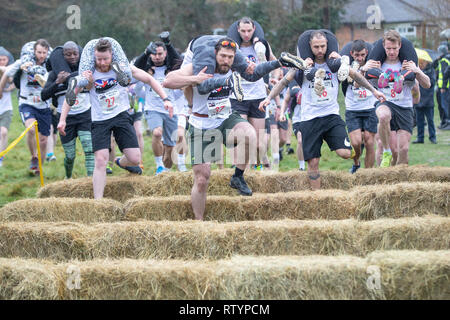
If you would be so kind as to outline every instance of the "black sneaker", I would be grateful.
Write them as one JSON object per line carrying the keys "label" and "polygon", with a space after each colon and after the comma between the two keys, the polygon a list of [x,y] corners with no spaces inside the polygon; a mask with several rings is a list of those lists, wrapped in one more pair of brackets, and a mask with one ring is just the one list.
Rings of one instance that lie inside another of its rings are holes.
{"label": "black sneaker", "polygon": [[76,100],[76,95],[75,90],[77,85],[77,81],[75,77],[71,77],[68,82],[68,87],[65,96],[66,102],[67,102],[69,106],[73,106],[75,104]]}
{"label": "black sneaker", "polygon": [[120,163],[120,158],[116,158],[115,162],[117,166],[118,166],[123,169],[127,170],[128,172],[140,175],[142,174],[142,169],[138,166],[121,166]]}
{"label": "black sneaker", "polygon": [[422,140],[416,140],[411,143],[415,144],[422,144],[425,142]]}
{"label": "black sneaker", "polygon": [[437,144],[437,142],[435,138],[433,138],[435,139],[431,138],[429,139],[432,144]]}
{"label": "black sneaker", "polygon": [[357,172],[356,171],[360,168],[360,165],[357,165],[353,164],[351,169],[348,171],[353,174]]}
{"label": "black sneaker", "polygon": [[233,175],[231,178],[230,182],[230,186],[233,188],[238,190],[240,194],[246,196],[250,196],[252,195],[252,191],[251,191],[243,177],[244,176],[238,177],[237,177]]}
{"label": "black sneaker", "polygon": [[170,32],[166,31],[165,31],[160,34],[159,33],[159,37],[163,43],[167,45],[170,44]]}
{"label": "black sneaker", "polygon": [[283,159],[283,148],[281,148],[283,147],[279,148],[279,157],[280,163]]}
{"label": "black sneaker", "polygon": [[241,83],[241,78],[238,72],[234,71],[236,72],[231,73],[233,74],[228,78],[227,82],[230,87],[231,87],[233,92],[235,96],[238,101],[243,101],[244,96],[243,89]]}
{"label": "black sneaker", "polygon": [[295,152],[293,148],[291,147],[289,147],[287,151],[287,154],[294,154]]}
{"label": "black sneaker", "polygon": [[117,81],[122,87],[125,87],[129,85],[130,81],[129,77],[128,76],[122,69],[117,62],[113,62],[111,65],[113,71],[116,73]]}
{"label": "black sneaker", "polygon": [[301,58],[297,56],[291,54],[287,52],[282,52],[279,59],[278,60],[282,66],[304,70],[307,68],[305,61]]}

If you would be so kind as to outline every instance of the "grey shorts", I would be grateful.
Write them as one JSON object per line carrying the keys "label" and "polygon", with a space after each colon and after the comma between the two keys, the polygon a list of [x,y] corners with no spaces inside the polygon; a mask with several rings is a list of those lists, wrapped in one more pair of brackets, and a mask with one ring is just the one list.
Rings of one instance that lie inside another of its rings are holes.
{"label": "grey shorts", "polygon": [[147,121],[149,127],[151,131],[159,127],[163,128],[163,144],[167,146],[171,146],[171,147],[176,145],[177,138],[178,122],[178,118],[175,114],[171,119],[168,114],[158,112],[153,110],[145,111],[145,117]]}
{"label": "grey shorts", "polygon": [[1,114],[0,115],[0,127],[4,127],[8,129],[8,131],[12,120],[12,110],[8,110]]}
{"label": "grey shorts", "polygon": [[362,131],[367,131],[373,133],[377,133],[377,129],[378,119],[376,115],[375,108],[366,110],[356,111],[346,110],[345,115],[346,123],[349,133],[356,130],[360,129]]}

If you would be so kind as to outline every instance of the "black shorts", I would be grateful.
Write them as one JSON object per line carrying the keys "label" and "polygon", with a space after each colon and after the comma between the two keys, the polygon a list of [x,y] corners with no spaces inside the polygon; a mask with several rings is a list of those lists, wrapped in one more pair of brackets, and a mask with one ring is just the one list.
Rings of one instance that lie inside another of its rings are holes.
{"label": "black shorts", "polygon": [[[133,123],[138,121],[142,120],[143,112],[135,112],[134,109],[130,109],[129,108],[128,112],[130,115],[132,119]],[[129,111],[131,110],[131,112]]]}
{"label": "black shorts", "polygon": [[246,115],[250,118],[255,118],[264,119],[266,115],[264,111],[261,111],[258,109],[260,102],[264,100],[265,99],[246,100],[239,102],[238,100],[234,99],[230,99],[232,110],[242,115],[242,114]]}
{"label": "black shorts", "polygon": [[357,111],[346,110],[345,115],[346,122],[349,133],[356,130],[360,129],[362,131],[367,131],[373,133],[377,133],[377,129],[378,119],[376,115],[375,108],[370,109]]}
{"label": "black shorts", "polygon": [[270,128],[271,125],[277,125],[278,130],[279,129],[288,130],[288,121],[287,119],[284,121],[283,122],[275,120],[275,116],[272,114],[269,116],[270,117],[265,119],[265,126],[266,132],[270,134],[271,131]]}
{"label": "black shorts", "polygon": [[295,136],[296,138],[299,131],[300,133],[300,122],[295,122],[297,123],[293,123],[292,128]]}
{"label": "black shorts", "polygon": [[[61,143],[64,144],[68,143],[78,137],[78,132],[82,131],[86,131],[91,132],[91,124],[92,126],[91,117],[91,111],[90,109],[82,113],[73,115],[68,115],[66,119],[66,125],[65,129],[66,135],[64,136],[60,135]],[[61,116],[58,112],[58,118]]]}
{"label": "black shorts", "polygon": [[38,132],[45,136],[50,136],[50,131],[52,119],[51,116],[51,112],[50,108],[38,109],[30,105],[26,104],[21,104],[19,107],[19,111],[24,125],[27,119],[33,119],[37,120],[38,124]]}
{"label": "black shorts", "polygon": [[59,122],[60,114],[58,113],[54,114],[52,110],[52,118],[53,132],[51,133],[56,134],[57,134],[58,131],[57,128]]}
{"label": "black shorts", "polygon": [[103,149],[110,149],[111,135],[111,131],[113,134],[116,142],[122,153],[125,148],[139,148],[136,134],[131,117],[126,110],[116,116],[108,120],[92,122],[92,143],[94,152]]}
{"label": "black shorts", "polygon": [[329,115],[327,116],[300,122],[299,128],[302,135],[302,141],[304,157],[305,161],[315,158],[321,158],[321,147],[324,139],[332,152],[338,149],[347,149],[351,150],[351,145],[346,130],[344,121],[337,115]]}
{"label": "black shorts", "polygon": [[391,102],[387,101],[382,103],[378,101],[375,105],[377,107],[384,105],[388,106],[391,112],[390,130],[393,131],[403,130],[407,131],[411,134],[413,133],[414,121],[414,115],[413,108],[407,108],[401,107]]}

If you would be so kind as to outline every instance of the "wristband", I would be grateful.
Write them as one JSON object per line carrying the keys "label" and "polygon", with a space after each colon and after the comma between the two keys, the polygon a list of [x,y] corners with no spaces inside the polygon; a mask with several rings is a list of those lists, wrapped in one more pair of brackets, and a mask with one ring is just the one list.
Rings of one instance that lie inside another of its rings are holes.
{"label": "wristband", "polygon": [[171,103],[171,99],[168,97],[161,99],[164,101],[170,101]]}

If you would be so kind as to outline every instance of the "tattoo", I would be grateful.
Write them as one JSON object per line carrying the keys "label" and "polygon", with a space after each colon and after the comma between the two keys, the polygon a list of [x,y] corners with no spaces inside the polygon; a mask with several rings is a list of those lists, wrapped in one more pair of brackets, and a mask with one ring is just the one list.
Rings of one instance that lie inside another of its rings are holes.
{"label": "tattoo", "polygon": [[359,85],[364,87],[368,89],[372,92],[376,91],[375,90],[375,89],[367,80],[367,79],[358,72],[354,72],[353,76],[352,77]]}
{"label": "tattoo", "polygon": [[316,180],[320,178],[320,173],[316,173],[318,174],[310,174],[308,177],[312,180]]}
{"label": "tattoo", "polygon": [[[288,86],[289,82],[293,79],[295,75],[295,71],[289,70],[289,71],[272,89],[268,97],[269,100],[271,100],[275,98],[284,88]],[[289,78],[293,78],[291,80],[287,79]]]}

